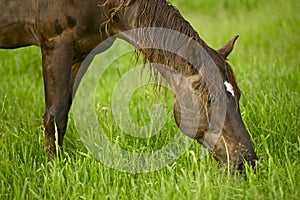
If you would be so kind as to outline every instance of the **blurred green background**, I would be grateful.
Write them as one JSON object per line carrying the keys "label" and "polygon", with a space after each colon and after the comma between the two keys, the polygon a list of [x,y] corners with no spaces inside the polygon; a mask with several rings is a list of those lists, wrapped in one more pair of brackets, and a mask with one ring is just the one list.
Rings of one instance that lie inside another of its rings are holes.
{"label": "blurred green background", "polygon": [[[13,50],[0,50],[0,193],[0,199],[223,199],[298,199],[300,195],[300,83],[300,0],[264,0],[260,1],[250,0],[198,0],[192,1],[170,0],[197,31],[202,39],[217,50],[234,35],[239,33],[240,37],[229,59],[243,94],[240,104],[243,119],[254,143],[255,149],[260,160],[256,173],[248,169],[245,177],[238,174],[230,174],[210,156],[202,157],[200,145],[195,141],[176,162],[158,171],[142,174],[130,174],[114,170],[96,161],[85,148],[78,136],[74,122],[70,119],[64,146],[64,152],[62,158],[50,163],[46,159],[42,126],[42,117],[44,110],[43,85],[40,50],[36,47],[31,47]],[[168,122],[162,133],[153,138],[143,140],[125,137],[115,124],[111,112],[111,92],[116,81],[134,65],[133,55],[123,57],[117,61],[126,67],[118,68],[113,66],[106,72],[97,89],[98,98],[95,106],[98,112],[99,120],[115,144],[133,151],[137,149],[147,150],[159,148],[171,139],[176,129],[172,114],[172,94],[159,93],[153,88],[144,88],[132,99],[140,105],[132,104],[131,114],[139,120],[144,116],[148,117],[147,113],[143,113],[144,106],[159,102],[164,104],[168,112]]]}

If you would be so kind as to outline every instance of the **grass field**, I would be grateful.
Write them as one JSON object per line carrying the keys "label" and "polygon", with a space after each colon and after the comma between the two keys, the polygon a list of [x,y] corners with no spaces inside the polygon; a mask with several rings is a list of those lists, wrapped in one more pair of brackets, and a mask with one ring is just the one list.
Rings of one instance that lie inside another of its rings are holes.
{"label": "grass field", "polygon": [[[240,37],[229,61],[232,65],[243,95],[240,103],[243,119],[252,138],[260,162],[255,175],[250,169],[246,173],[247,177],[229,173],[210,156],[201,157],[201,146],[195,142],[173,163],[157,171],[147,173],[135,174],[118,171],[98,162],[86,149],[79,138],[74,121],[70,118],[64,145],[64,154],[60,160],[49,163],[46,158],[42,128],[42,117],[44,110],[43,85],[40,53],[37,47],[24,48],[10,51],[0,50],[0,199],[223,199],[298,199],[300,195],[300,43],[300,2],[296,0],[286,1],[281,0],[275,1],[267,0],[263,1],[249,0],[232,1],[224,0],[196,1],[170,0],[213,49],[220,47],[235,34],[239,33]],[[119,78],[135,65],[131,55],[125,55],[113,64],[104,74],[96,89],[96,99],[95,106],[100,124],[107,133],[107,137],[117,145],[130,151],[148,151],[158,149],[173,138],[177,129],[172,117],[172,96],[169,91],[163,90],[159,92],[150,86],[144,87],[135,92],[130,106],[132,118],[143,121],[137,123],[149,122],[149,117],[145,111],[155,103],[161,103],[167,112],[166,124],[159,135],[145,139],[137,139],[123,135],[113,120],[111,112],[111,92]],[[117,68],[120,64],[127,63],[121,68]]]}

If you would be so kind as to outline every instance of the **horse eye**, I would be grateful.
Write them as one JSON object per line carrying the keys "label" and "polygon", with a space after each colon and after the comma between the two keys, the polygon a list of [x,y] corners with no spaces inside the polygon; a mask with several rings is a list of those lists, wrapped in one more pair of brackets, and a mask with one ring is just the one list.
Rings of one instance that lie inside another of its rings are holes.
{"label": "horse eye", "polygon": [[212,101],[211,103],[211,97],[208,97],[207,104],[207,105],[211,105]]}

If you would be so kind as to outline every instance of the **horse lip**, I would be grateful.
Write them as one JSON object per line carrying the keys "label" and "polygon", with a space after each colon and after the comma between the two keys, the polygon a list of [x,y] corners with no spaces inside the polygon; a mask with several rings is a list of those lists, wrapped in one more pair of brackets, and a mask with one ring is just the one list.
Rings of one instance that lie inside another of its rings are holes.
{"label": "horse lip", "polygon": [[250,159],[247,159],[243,158],[238,161],[235,166],[236,171],[237,170],[242,174],[244,174],[246,170],[246,164],[254,170],[254,173],[256,173],[258,161],[258,159],[255,154],[254,157]]}

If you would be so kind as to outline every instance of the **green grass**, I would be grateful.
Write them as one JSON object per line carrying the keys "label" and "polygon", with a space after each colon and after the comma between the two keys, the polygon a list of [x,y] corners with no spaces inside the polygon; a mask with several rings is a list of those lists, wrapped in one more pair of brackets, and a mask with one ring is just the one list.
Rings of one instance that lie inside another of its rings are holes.
{"label": "green grass", "polygon": [[[44,111],[43,84],[39,49],[35,47],[24,48],[10,51],[2,50],[0,52],[0,164],[0,199],[297,199],[300,195],[300,138],[299,134],[300,122],[300,39],[299,35],[300,19],[300,1],[273,1],[269,0],[263,1],[246,0],[236,1],[215,0],[207,1],[195,1],[171,0],[210,46],[218,48],[236,33],[240,37],[230,58],[239,85],[243,92],[241,103],[242,116],[253,140],[259,159],[259,166],[256,173],[248,169],[246,179],[242,176],[229,174],[210,156],[201,157],[201,146],[195,142],[173,163],[155,172],[134,174],[114,170],[96,161],[86,149],[79,138],[74,122],[70,119],[64,146],[64,154],[61,160],[50,163],[46,159],[42,126],[42,116]],[[104,74],[97,87],[95,106],[100,124],[107,132],[107,137],[116,145],[129,151],[138,151],[142,152],[158,149],[175,136],[177,129],[172,117],[172,95],[166,89],[159,92],[148,85],[136,91],[130,104],[131,114],[138,124],[150,121],[146,110],[156,103],[162,104],[167,112],[166,124],[161,133],[148,139],[137,139],[124,135],[115,122],[111,113],[111,93],[117,80],[135,64],[132,55],[126,55],[113,64]],[[116,68],[120,63],[125,63],[124,67]]]}

